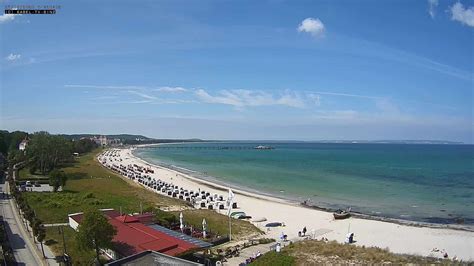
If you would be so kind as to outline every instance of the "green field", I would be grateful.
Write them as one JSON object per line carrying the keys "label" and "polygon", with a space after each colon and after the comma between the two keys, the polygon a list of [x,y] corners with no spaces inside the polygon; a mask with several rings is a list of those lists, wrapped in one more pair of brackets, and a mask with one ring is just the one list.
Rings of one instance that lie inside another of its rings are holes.
{"label": "green field", "polygon": [[121,207],[123,212],[128,213],[140,212],[140,203],[145,208],[151,206],[184,206],[184,202],[154,193],[133,183],[129,183],[114,173],[103,167],[94,159],[99,150],[78,159],[76,163],[71,166],[62,169],[68,176],[68,181],[63,191],[55,193],[35,192],[24,193],[29,203],[35,209],[37,216],[46,223],[54,223],[67,222],[67,215],[71,213],[80,212],[86,207],[90,206],[100,208],[113,208],[119,210]]}

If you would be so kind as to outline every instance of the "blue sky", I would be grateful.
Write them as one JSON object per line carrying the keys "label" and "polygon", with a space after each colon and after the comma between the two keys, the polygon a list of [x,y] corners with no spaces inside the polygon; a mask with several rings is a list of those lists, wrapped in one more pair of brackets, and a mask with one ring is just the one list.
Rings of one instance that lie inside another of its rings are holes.
{"label": "blue sky", "polygon": [[[53,133],[132,133],[165,138],[246,139],[294,139],[298,140],[349,139],[437,139],[473,142],[474,1],[278,1],[104,1],[51,1],[33,3],[60,5],[56,15],[2,15],[0,19],[1,41],[1,128],[9,130],[47,130]],[[3,1],[3,5],[17,5],[17,1]]]}

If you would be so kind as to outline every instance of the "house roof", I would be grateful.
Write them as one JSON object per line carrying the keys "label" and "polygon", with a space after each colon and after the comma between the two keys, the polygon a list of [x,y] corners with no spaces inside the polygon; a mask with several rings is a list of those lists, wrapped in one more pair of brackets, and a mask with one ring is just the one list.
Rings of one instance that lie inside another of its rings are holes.
{"label": "house roof", "polygon": [[[109,222],[111,224],[117,229],[117,233],[113,239],[115,246],[114,250],[123,256],[128,256],[148,250],[154,250],[169,255],[174,256],[187,251],[194,249],[202,248],[202,246],[196,244],[188,239],[184,239],[176,235],[171,235],[155,229],[140,222],[140,218],[147,217],[142,215],[137,217],[126,215],[121,215],[117,212],[113,210],[102,210]],[[83,217],[82,213],[68,215],[69,217],[79,223],[81,222]]]}

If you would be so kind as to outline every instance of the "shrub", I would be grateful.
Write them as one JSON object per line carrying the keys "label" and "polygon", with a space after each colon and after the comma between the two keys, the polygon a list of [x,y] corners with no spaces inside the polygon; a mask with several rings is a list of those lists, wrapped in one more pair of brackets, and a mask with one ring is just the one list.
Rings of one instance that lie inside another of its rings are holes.
{"label": "shrub", "polygon": [[89,192],[82,197],[84,199],[86,199],[95,198],[94,194],[91,192]]}

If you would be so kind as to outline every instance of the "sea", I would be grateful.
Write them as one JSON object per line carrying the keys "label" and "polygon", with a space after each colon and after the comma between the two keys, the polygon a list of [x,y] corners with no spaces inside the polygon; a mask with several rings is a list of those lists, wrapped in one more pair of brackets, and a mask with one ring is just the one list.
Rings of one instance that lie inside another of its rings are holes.
{"label": "sea", "polygon": [[[259,143],[253,142],[218,142],[216,143],[199,143],[167,144],[135,149],[134,154],[148,162],[172,168],[194,176],[228,186],[298,202],[305,202],[309,205],[329,210],[350,208],[352,212],[376,218],[381,218],[446,225],[453,224],[474,225],[474,145],[413,144],[334,143],[284,142]],[[258,145],[270,146],[274,149],[263,150],[253,149]]]}

